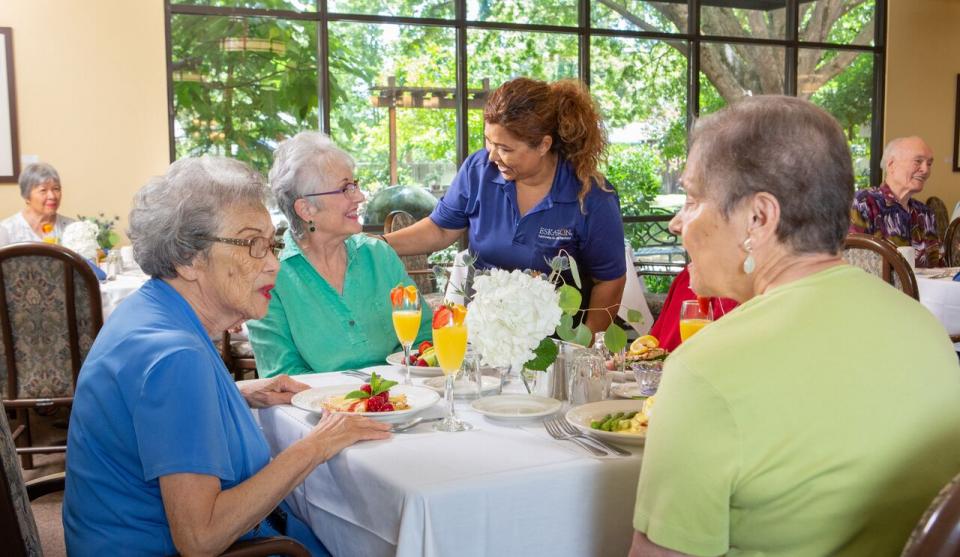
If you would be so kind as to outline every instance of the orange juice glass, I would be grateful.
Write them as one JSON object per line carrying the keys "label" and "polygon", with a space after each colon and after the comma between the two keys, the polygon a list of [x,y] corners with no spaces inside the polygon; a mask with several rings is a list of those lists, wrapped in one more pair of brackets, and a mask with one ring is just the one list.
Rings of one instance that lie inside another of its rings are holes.
{"label": "orange juice glass", "polygon": [[392,314],[393,324],[397,337],[401,344],[408,345],[412,345],[417,335],[419,329],[421,317],[421,312],[418,308],[417,310],[395,310]]}
{"label": "orange juice glass", "polygon": [[409,362],[412,345],[416,338],[419,329],[421,316],[421,299],[414,285],[406,286],[399,285],[390,291],[392,310],[392,319],[395,332],[404,352],[404,372],[403,385],[412,385]]}
{"label": "orange juice glass", "polygon": [[680,335],[683,342],[701,330],[705,326],[713,321],[712,307],[709,303],[702,306],[698,300],[687,300],[682,303],[680,316],[679,327]]}
{"label": "orange juice glass", "polygon": [[465,321],[466,309],[462,306],[451,306],[447,308],[440,308],[434,316],[433,341],[439,365],[445,377],[445,396],[448,408],[447,417],[433,426],[436,431],[451,432],[457,432],[472,429],[471,425],[459,419],[455,414],[453,393],[455,376],[462,366],[467,347],[468,331]]}

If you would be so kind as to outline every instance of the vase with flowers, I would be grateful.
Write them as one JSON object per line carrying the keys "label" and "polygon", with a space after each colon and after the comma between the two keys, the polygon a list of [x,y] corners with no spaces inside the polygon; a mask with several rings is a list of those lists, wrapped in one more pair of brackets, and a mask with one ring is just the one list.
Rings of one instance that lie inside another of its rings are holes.
{"label": "vase with flowers", "polygon": [[120,239],[113,227],[119,222],[119,215],[109,218],[102,212],[96,217],[86,217],[78,214],[78,220],[90,222],[97,226],[96,240],[101,250],[106,253],[119,243]]}

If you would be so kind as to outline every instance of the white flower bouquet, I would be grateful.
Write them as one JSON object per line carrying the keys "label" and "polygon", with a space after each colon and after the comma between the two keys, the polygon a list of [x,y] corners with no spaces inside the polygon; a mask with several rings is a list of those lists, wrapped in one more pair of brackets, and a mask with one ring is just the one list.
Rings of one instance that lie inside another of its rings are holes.
{"label": "white flower bouquet", "polygon": [[96,261],[97,257],[97,253],[100,247],[97,240],[99,228],[95,223],[83,220],[79,220],[68,225],[64,230],[61,240],[61,244],[87,259]]}

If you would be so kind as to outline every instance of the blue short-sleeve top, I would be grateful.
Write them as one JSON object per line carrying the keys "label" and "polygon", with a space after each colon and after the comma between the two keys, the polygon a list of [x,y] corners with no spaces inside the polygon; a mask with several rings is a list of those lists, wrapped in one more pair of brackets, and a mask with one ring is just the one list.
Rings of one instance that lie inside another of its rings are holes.
{"label": "blue short-sleeve top", "polygon": [[515,182],[504,178],[495,165],[488,160],[488,150],[482,149],[465,160],[453,182],[430,216],[434,223],[445,229],[468,229],[470,249],[478,257],[475,264],[478,268],[529,269],[549,272],[549,260],[562,249],[574,258],[583,273],[597,280],[612,280],[625,275],[624,234],[618,196],[595,185],[585,198],[582,212],[578,198],[581,184],[569,162],[561,159],[558,163],[550,193],[525,215],[519,213]]}
{"label": "blue short-sleeve top", "polygon": [[102,556],[121,552],[126,555],[166,555],[176,553],[160,492],[159,477],[182,472],[219,477],[223,491],[244,481],[268,464],[271,452],[247,405],[191,306],[169,284],[154,278],[121,304],[102,328],[79,373],[69,427],[63,514],[67,551],[71,556]]}

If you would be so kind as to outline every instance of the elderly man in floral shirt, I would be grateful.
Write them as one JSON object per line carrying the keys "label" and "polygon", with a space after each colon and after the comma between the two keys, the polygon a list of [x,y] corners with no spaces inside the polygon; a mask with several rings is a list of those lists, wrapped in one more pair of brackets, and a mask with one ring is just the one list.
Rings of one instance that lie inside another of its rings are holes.
{"label": "elderly man in floral shirt", "polygon": [[935,267],[941,265],[940,244],[933,211],[923,203],[911,197],[921,192],[930,174],[934,156],[928,145],[919,136],[893,139],[885,148],[881,162],[885,181],[881,185],[858,191],[854,197],[849,231],[869,234],[885,238],[897,246],[912,246],[916,251],[916,267]]}

